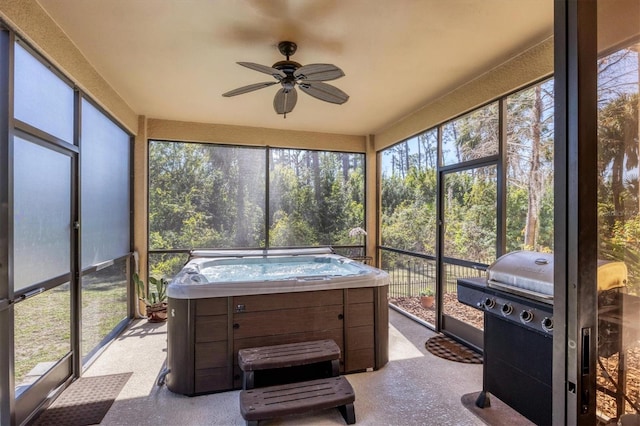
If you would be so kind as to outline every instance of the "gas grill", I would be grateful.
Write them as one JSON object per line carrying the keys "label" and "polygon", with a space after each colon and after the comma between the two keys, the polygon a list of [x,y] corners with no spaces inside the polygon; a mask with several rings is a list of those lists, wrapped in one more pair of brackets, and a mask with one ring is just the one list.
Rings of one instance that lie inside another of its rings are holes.
{"label": "gas grill", "polygon": [[[458,301],[484,311],[484,348],[483,389],[475,403],[480,409],[489,405],[488,391],[536,424],[552,424],[552,415],[553,297],[553,254],[525,251],[515,251],[500,257],[487,269],[487,278],[469,278],[457,279]],[[598,265],[598,280],[599,300],[615,300],[614,296],[626,284],[627,272],[625,263],[600,261]],[[620,351],[620,340],[615,338],[600,340],[599,344],[607,344],[606,352],[610,354]],[[606,336],[618,336],[620,331],[613,330],[614,324],[602,324],[598,328],[610,327]],[[610,295],[606,299],[601,295]]]}

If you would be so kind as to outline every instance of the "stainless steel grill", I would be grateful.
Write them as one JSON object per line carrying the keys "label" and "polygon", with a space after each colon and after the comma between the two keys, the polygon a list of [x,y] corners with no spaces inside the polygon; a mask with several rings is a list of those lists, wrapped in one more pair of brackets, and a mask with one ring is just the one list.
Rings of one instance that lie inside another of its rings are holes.
{"label": "stainless steel grill", "polygon": [[[480,408],[488,404],[488,391],[537,424],[551,424],[552,379],[551,370],[553,352],[552,348],[553,322],[553,254],[528,251],[515,251],[500,257],[488,268],[486,279],[458,279],[458,301],[484,311],[485,315],[483,389],[476,403]],[[627,276],[626,264],[620,262],[599,261],[597,277],[600,304],[605,300],[620,300],[615,297],[626,284]],[[599,345],[606,344],[605,357],[620,350],[620,340],[612,337],[607,340],[600,338]],[[598,326],[601,330],[608,326],[607,336],[619,336],[619,330],[611,330],[617,325],[608,323]]]}
{"label": "stainless steel grill", "polygon": [[517,294],[547,303],[553,303],[553,255],[549,254],[526,251],[516,251],[503,256],[494,262],[487,270],[487,285],[490,287]]}

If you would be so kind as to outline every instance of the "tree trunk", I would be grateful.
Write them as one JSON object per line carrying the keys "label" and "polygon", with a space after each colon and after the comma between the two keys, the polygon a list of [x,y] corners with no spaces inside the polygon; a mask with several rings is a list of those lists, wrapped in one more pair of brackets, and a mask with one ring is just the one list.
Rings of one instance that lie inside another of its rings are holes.
{"label": "tree trunk", "polygon": [[403,143],[405,151],[404,153],[405,155],[405,169],[408,175],[408,172],[410,167],[409,148],[407,142],[405,142]]}
{"label": "tree trunk", "polygon": [[341,153],[342,163],[342,167],[343,181],[347,183],[349,176],[349,170],[350,166],[349,161],[349,154],[347,154],[343,153],[342,155]]}
{"label": "tree trunk", "polygon": [[235,238],[237,247],[245,247],[249,246],[249,242],[247,238],[247,224],[245,200],[245,185],[249,184],[245,181],[245,176],[248,176],[248,170],[245,164],[245,158],[241,153],[237,153],[238,169],[238,174],[236,196],[237,215],[236,216],[236,233]]}
{"label": "tree trunk", "polygon": [[313,178],[314,194],[317,206],[319,206],[321,201],[322,196],[321,185],[320,172],[319,155],[318,151],[311,151],[312,158],[313,172]]}
{"label": "tree trunk", "polygon": [[539,228],[539,216],[544,182],[542,178],[540,156],[541,138],[542,105],[541,92],[541,88],[538,84],[535,89],[535,95],[532,126],[531,157],[529,167],[529,183],[528,208],[527,212],[524,236],[524,244],[526,249],[536,250],[537,245],[537,240]]}
{"label": "tree trunk", "polygon": [[624,189],[623,185],[624,167],[623,169],[624,157],[624,147],[621,146],[617,151],[612,163],[611,176],[611,188],[614,207],[615,217],[623,216],[623,212],[622,193]]}

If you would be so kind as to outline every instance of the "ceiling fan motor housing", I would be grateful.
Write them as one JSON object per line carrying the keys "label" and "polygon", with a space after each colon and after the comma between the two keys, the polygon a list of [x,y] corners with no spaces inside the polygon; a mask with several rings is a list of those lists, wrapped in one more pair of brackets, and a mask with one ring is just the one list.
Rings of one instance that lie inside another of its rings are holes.
{"label": "ceiling fan motor housing", "polygon": [[294,61],[284,60],[286,61],[280,61],[275,63],[272,67],[276,69],[280,70],[289,76],[290,75],[292,76],[295,71],[302,66],[298,63]]}
{"label": "ceiling fan motor housing", "polygon": [[285,60],[277,62],[272,67],[285,73],[286,77],[281,80],[281,84],[286,91],[290,91],[295,87],[296,81],[296,77],[292,74],[302,65],[294,61]]}

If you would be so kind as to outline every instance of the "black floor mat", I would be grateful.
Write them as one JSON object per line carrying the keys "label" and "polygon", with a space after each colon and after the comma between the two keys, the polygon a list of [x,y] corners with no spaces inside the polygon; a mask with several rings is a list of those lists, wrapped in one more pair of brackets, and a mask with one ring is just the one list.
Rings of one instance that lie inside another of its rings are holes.
{"label": "black floor mat", "polygon": [[464,363],[481,364],[483,361],[482,356],[464,345],[444,335],[437,335],[427,340],[425,346],[428,351],[437,356],[445,359]]}
{"label": "black floor mat", "polygon": [[36,420],[33,424],[38,426],[51,425],[82,426],[99,424],[132,374],[132,372],[119,374],[88,377],[81,377],[70,385]]}

